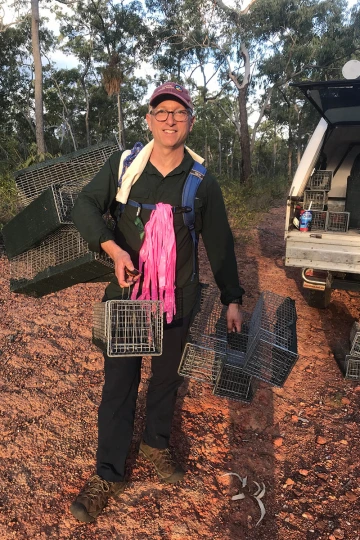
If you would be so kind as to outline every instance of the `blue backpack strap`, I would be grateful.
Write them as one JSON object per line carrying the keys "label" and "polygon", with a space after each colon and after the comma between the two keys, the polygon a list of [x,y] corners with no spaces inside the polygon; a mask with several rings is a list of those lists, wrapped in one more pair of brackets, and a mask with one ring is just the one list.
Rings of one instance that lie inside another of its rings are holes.
{"label": "blue backpack strap", "polygon": [[[183,213],[183,220],[189,231],[193,242],[193,270],[192,281],[196,274],[196,258],[198,242],[195,230],[195,198],[197,190],[207,171],[205,167],[199,163],[195,161],[191,170],[184,184],[182,196],[182,203],[181,207],[173,207],[173,212],[175,213],[179,212]],[[143,203],[144,204],[128,199],[127,204],[120,203],[118,207],[119,215],[124,211],[126,205],[130,205],[139,209],[156,210],[156,205]]]}
{"label": "blue backpack strap", "polygon": [[126,205],[127,205],[138,208],[138,209],[155,210],[156,208],[156,204],[139,203],[130,199],[128,199],[127,203],[121,203],[119,204],[120,208],[120,212],[121,214],[124,210]]}
{"label": "blue backpack strap", "polygon": [[206,173],[206,167],[195,161],[191,170],[185,182],[182,197],[182,207],[192,209],[183,214],[184,224],[188,227],[193,243],[193,270],[192,281],[196,274],[196,257],[198,241],[196,236],[195,227],[195,207],[194,203],[197,190]]}

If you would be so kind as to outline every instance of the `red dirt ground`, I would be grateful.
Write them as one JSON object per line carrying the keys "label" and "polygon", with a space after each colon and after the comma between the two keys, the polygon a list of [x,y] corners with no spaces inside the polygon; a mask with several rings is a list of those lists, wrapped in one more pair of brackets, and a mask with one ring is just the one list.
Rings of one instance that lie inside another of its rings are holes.
{"label": "red dirt ground", "polygon": [[[3,437],[0,443],[1,470],[0,475],[1,510],[0,517],[0,539],[5,540],[51,539],[72,540],[197,540],[251,540],[360,539],[360,442],[359,431],[360,382],[345,381],[332,355],[335,348],[348,342],[351,325],[359,316],[359,299],[356,293],[334,292],[331,307],[323,311],[308,307],[302,296],[298,271],[284,268],[283,232],[285,209],[283,205],[271,210],[253,230],[246,232],[246,238],[234,230],[239,270],[246,292],[244,308],[251,312],[261,291],[268,290],[295,299],[298,315],[298,333],[299,359],[282,389],[275,389],[263,382],[250,405],[212,396],[210,387],[188,379],[180,390],[173,427],[172,444],[188,474],[179,486],[162,485],[148,464],[137,456],[144,416],[144,400],[149,374],[149,362],[145,359],[134,439],[128,466],[128,489],[117,502],[112,500],[95,524],[79,524],[68,511],[69,504],[93,470],[96,444],[96,421],[103,377],[101,353],[91,342],[92,304],[102,298],[103,284],[81,285],[38,299],[9,293],[9,265],[4,255],[0,259],[0,286],[1,321],[0,334],[1,364],[0,425]],[[248,495],[244,500],[231,501],[231,496],[239,492],[240,486],[237,477],[221,476],[228,471],[247,477],[252,493],[255,481],[265,483],[265,519],[256,527],[260,512],[257,502]],[[204,261],[201,280],[206,281],[210,274]]]}

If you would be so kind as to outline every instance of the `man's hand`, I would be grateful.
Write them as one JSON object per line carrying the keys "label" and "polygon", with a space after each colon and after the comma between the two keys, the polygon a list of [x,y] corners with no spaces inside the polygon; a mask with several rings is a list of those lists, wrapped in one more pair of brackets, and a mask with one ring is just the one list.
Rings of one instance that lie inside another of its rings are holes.
{"label": "man's hand", "polygon": [[127,268],[131,273],[135,270],[129,254],[125,251],[120,248],[112,239],[101,244],[101,248],[111,257],[115,264],[115,274],[121,287],[128,287],[136,282],[140,277],[140,273],[137,275],[132,275],[126,272]]}
{"label": "man's hand", "polygon": [[227,328],[228,332],[239,332],[241,331],[242,319],[242,314],[240,309],[241,307],[239,304],[235,303],[230,303],[228,307],[227,314],[226,313],[227,323]]}

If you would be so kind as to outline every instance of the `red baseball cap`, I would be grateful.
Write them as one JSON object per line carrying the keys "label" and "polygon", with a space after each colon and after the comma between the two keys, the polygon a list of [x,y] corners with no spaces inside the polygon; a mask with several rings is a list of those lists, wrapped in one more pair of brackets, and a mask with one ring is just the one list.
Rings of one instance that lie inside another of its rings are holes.
{"label": "red baseball cap", "polygon": [[181,85],[177,83],[173,82],[166,82],[155,89],[150,99],[150,105],[154,105],[155,103],[159,103],[164,100],[159,100],[157,99],[163,96],[169,96],[169,99],[174,98],[181,101],[184,105],[192,110],[194,108],[189,92]]}

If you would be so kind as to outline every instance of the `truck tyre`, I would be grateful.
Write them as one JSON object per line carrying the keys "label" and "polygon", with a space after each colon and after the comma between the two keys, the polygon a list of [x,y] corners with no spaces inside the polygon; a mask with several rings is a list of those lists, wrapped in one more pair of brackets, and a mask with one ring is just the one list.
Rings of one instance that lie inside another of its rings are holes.
{"label": "truck tyre", "polygon": [[329,306],[331,299],[331,289],[326,287],[323,291],[308,289],[304,289],[304,296],[307,303],[310,307],[321,309],[325,309]]}

